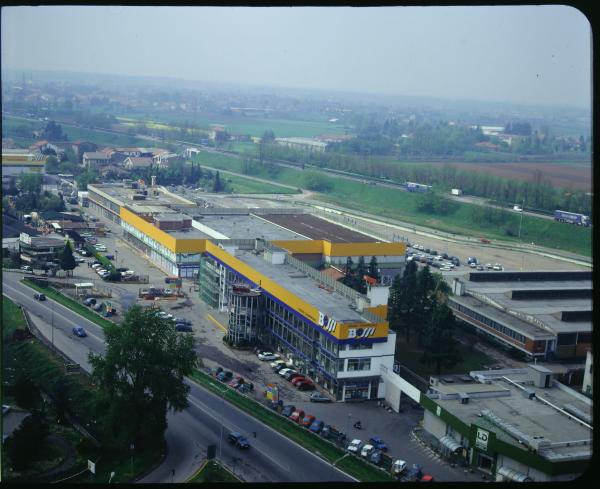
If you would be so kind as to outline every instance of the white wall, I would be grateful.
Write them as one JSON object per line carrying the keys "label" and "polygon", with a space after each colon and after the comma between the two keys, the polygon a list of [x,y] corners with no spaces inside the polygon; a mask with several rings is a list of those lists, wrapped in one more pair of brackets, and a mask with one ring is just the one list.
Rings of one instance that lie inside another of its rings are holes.
{"label": "white wall", "polygon": [[374,307],[375,306],[386,304],[388,303],[389,293],[390,286],[384,286],[378,285],[376,286],[369,286],[367,290],[367,296],[370,300],[370,305]]}
{"label": "white wall", "polygon": [[446,423],[433,413],[426,409],[424,411],[424,418],[423,427],[426,431],[434,436],[439,439],[446,435]]}

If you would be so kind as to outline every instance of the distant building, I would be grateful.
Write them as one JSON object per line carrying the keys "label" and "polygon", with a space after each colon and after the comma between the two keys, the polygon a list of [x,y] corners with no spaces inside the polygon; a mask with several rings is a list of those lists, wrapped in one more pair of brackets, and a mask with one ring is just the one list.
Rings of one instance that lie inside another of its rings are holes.
{"label": "distant building", "polygon": [[153,163],[153,158],[147,157],[142,157],[128,156],[124,161],[124,168],[128,170],[150,167]]}
{"label": "distant building", "polygon": [[98,150],[98,145],[92,142],[87,141],[83,140],[77,140],[71,143],[71,148],[79,160],[80,162],[85,152],[94,152]]}
{"label": "distant building", "polygon": [[38,153],[38,154],[32,152],[28,150],[18,150],[4,149],[2,152],[2,173],[3,177],[14,176],[24,173],[44,173],[45,169],[46,157]]}
{"label": "distant building", "polygon": [[200,151],[198,148],[190,147],[188,148],[186,148],[184,152],[184,157],[188,159],[191,159],[196,155],[200,153]]}
{"label": "distant building", "polygon": [[83,166],[89,169],[98,169],[111,163],[111,157],[105,152],[84,152],[82,158],[83,162]]}
{"label": "distant building", "polygon": [[291,137],[289,138],[276,138],[274,142],[278,145],[288,147],[293,149],[302,150],[307,150],[312,151],[323,152],[327,149],[328,143],[314,139],[310,138],[296,137]]}
{"label": "distant building", "polygon": [[33,237],[25,233],[21,233],[19,239],[19,250],[21,260],[35,268],[39,268],[44,267],[48,263],[59,259],[60,254],[64,249],[66,240],[46,237]]}

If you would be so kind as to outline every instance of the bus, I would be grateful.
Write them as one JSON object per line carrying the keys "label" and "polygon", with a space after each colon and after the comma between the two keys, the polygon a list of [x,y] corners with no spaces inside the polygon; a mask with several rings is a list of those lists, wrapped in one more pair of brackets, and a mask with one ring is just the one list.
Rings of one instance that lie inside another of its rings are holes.
{"label": "bus", "polygon": [[62,180],[65,180],[71,183],[75,182],[74,181],[74,175],[72,174],[57,174],[57,177]]}

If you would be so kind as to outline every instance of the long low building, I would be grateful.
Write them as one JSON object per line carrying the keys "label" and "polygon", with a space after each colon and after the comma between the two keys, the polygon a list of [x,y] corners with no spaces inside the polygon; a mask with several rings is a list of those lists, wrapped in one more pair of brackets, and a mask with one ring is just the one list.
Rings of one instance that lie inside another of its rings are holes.
{"label": "long low building", "polygon": [[[190,278],[198,276],[200,297],[207,304],[229,315],[227,338],[233,344],[264,344],[282,353],[295,369],[310,376],[339,400],[372,399],[385,396],[385,384],[381,380],[380,371],[393,368],[396,335],[389,328],[385,312],[386,295],[376,298],[377,294],[363,295],[336,281],[309,264],[315,261],[322,265],[345,262],[348,256],[369,260],[373,255],[384,265],[401,267],[405,261],[406,244],[375,242],[370,238],[357,235],[357,242],[347,242],[348,230],[324,221],[318,225],[330,228],[330,240],[345,234],[340,243],[324,239],[311,239],[285,227],[285,217],[276,223],[266,220],[258,209],[201,209],[194,203],[158,187],[138,188],[115,185],[88,185],[89,204],[122,226],[124,238],[169,275]],[[307,255],[313,258],[309,261],[299,260]]]}
{"label": "long low building", "polygon": [[456,278],[453,284],[454,295],[448,298],[448,304],[458,319],[470,325],[478,332],[489,337],[506,347],[518,350],[530,359],[537,358],[549,360],[556,359],[585,358],[587,350],[591,347],[592,333],[592,271],[535,271],[531,272],[470,272],[466,280]]}
{"label": "long low building", "polygon": [[527,368],[478,371],[473,371],[466,375],[431,377],[428,393],[421,395],[420,402],[424,409],[423,429],[436,439],[442,454],[458,464],[465,464],[498,481],[529,482],[573,480],[589,468],[592,454],[593,436],[592,400],[554,380],[552,372],[541,365],[531,365]]}

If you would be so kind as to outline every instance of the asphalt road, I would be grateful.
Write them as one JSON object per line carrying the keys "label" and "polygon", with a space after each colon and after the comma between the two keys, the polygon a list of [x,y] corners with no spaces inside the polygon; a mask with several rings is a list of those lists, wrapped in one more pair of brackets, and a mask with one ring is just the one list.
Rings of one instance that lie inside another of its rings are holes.
{"label": "asphalt road", "polygon": [[[139,482],[183,482],[198,468],[206,453],[207,446],[211,444],[222,445],[217,452],[224,464],[233,470],[245,480],[251,482],[300,482],[353,481],[353,479],[316,456],[193,382],[187,381],[190,386],[189,407],[180,413],[169,412],[166,436],[169,450],[164,462]],[[85,370],[90,370],[87,358],[88,351],[104,353],[104,336],[101,328],[54,301],[39,302],[33,299],[33,290],[20,283],[22,273],[6,272],[3,277],[3,293],[29,311],[40,330],[48,339],[53,338],[54,345]],[[238,450],[226,442],[227,433],[234,430],[239,431],[248,438],[252,446],[249,450]],[[70,331],[74,325],[84,326],[88,334],[86,338],[75,337]],[[223,440],[221,444],[221,425],[223,425]]]}

